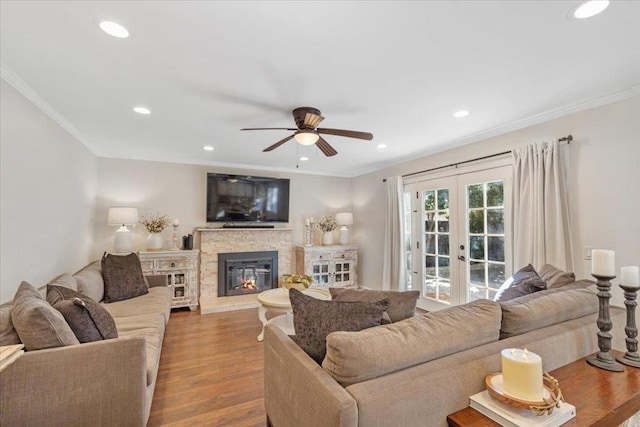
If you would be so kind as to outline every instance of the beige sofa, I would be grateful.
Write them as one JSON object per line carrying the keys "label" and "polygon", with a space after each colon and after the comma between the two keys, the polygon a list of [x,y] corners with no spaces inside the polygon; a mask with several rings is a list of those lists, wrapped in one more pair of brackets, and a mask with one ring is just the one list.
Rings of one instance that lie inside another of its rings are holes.
{"label": "beige sofa", "polygon": [[[468,397],[484,389],[484,379],[487,374],[501,371],[500,350],[507,348],[526,348],[542,356],[544,370],[549,371],[597,351],[596,323],[598,304],[593,287],[569,286],[565,290],[550,289],[501,304],[485,300],[357,332],[334,332],[327,337],[327,354],[321,366],[316,363],[288,336],[276,326],[268,325],[264,331],[265,403],[268,419],[274,427],[316,427],[350,426],[373,427],[446,426],[447,415],[468,406]],[[624,334],[625,311],[620,308],[612,308],[614,348],[625,350]]]}
{"label": "beige sofa", "polygon": [[[171,296],[169,288],[152,284],[147,294],[126,300],[102,305],[113,317],[117,326],[118,338],[88,343],[27,352],[0,374],[0,426],[144,426],[149,416],[158,368],[165,327],[169,319],[171,304]],[[78,286],[78,290],[86,294],[101,295],[104,287],[98,262],[90,265],[73,276],[66,275],[63,285],[70,287]],[[5,305],[3,316],[11,309]]]}

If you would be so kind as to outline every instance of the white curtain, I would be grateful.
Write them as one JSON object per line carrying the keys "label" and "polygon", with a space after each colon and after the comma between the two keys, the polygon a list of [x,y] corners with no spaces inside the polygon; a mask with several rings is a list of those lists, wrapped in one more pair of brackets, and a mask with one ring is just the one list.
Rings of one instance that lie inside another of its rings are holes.
{"label": "white curtain", "polygon": [[406,290],[406,261],[403,200],[403,180],[401,176],[395,176],[386,179],[386,199],[385,222],[385,234],[383,268],[383,290]]}
{"label": "white curtain", "polygon": [[513,222],[514,226],[514,271],[530,263],[536,268],[539,268],[548,263],[566,271],[574,271],[574,265],[572,251],[568,200],[565,181],[565,169],[561,156],[559,143],[538,143],[522,147],[513,151],[514,172]]}

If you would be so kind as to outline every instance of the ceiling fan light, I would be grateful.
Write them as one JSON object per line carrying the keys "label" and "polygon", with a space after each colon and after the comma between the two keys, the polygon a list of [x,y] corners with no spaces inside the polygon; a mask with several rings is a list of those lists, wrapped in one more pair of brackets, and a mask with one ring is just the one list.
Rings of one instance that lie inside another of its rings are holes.
{"label": "ceiling fan light", "polygon": [[306,145],[307,146],[315,144],[318,140],[319,139],[319,135],[311,131],[300,131],[296,133],[294,137],[296,141],[302,145]]}

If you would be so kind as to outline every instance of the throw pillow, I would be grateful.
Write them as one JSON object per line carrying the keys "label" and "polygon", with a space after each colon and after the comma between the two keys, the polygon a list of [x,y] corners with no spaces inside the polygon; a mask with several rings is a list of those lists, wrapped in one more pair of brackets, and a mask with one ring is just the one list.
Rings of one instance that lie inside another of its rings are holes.
{"label": "throw pillow", "polygon": [[118,337],[115,321],[108,311],[98,303],[81,293],[62,286],[47,285],[47,301],[56,309],[60,311],[78,339],[82,343],[96,341]]}
{"label": "throw pillow", "polygon": [[143,295],[148,293],[148,285],[143,275],[140,261],[138,255],[134,253],[127,255],[114,255],[105,253],[102,259],[102,272],[104,280],[104,302],[109,303],[124,300]]}
{"label": "throw pillow", "polygon": [[102,301],[104,296],[104,284],[100,262],[95,260],[73,275],[77,283],[77,290],[87,296],[98,302]]}
{"label": "throw pillow", "polygon": [[51,285],[63,286],[69,288],[75,291],[79,290],[78,289],[78,284],[76,278],[71,275],[65,273],[53,279],[48,283]]}
{"label": "throw pillow", "polygon": [[78,344],[78,340],[63,316],[46,301],[42,297],[38,291],[27,282],[22,282],[18,289],[14,298],[13,309],[11,313],[12,322],[21,341],[27,350],[34,350]]}
{"label": "throw pillow", "polygon": [[349,302],[320,300],[294,289],[289,289],[289,295],[294,317],[295,342],[320,365],[326,354],[326,338],[329,333],[337,331],[356,331],[380,325],[384,312],[389,308],[390,302],[389,298],[374,302]]}
{"label": "throw pillow", "polygon": [[550,264],[546,264],[540,269],[539,274],[546,283],[548,289],[556,288],[564,286],[570,283],[575,282],[575,274],[572,272],[566,272],[557,268]]}
{"label": "throw pillow", "polygon": [[11,318],[11,313],[13,309],[13,305],[11,302],[0,305],[0,346],[12,345],[21,343],[20,339],[13,325]]}
{"label": "throw pillow", "polygon": [[387,291],[363,289],[341,288],[329,288],[332,299],[336,301],[357,301],[376,302],[389,297],[390,303],[387,313],[390,321],[394,323],[398,321],[412,317],[415,315],[416,304],[420,294],[420,291],[408,291],[404,292],[398,291]]}
{"label": "throw pillow", "polygon": [[540,291],[546,289],[546,284],[537,273],[531,264],[529,264],[521,269],[505,282],[498,291],[493,301],[501,302]]}

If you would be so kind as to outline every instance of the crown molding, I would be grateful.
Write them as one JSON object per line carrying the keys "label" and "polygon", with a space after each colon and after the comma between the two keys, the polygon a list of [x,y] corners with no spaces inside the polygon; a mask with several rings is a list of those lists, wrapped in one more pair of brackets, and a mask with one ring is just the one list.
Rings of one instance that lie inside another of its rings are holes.
{"label": "crown molding", "polygon": [[412,160],[456,148],[502,135],[583,111],[619,101],[635,96],[640,95],[640,85],[638,85],[626,90],[576,103],[563,107],[554,109],[541,113],[503,125],[452,140],[438,143],[431,148],[413,153],[365,168],[359,169],[349,176],[351,178],[374,172]]}
{"label": "crown molding", "polygon": [[73,137],[81,143],[94,154],[96,154],[92,148],[87,144],[83,135],[61,114],[56,110],[47,102],[32,88],[4,63],[0,61],[0,76],[13,87],[57,124],[65,130]]}

